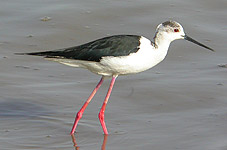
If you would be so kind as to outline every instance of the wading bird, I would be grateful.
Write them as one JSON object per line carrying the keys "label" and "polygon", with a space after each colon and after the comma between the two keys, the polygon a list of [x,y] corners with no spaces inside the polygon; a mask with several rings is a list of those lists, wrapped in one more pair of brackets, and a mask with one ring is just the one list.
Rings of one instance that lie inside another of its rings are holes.
{"label": "wading bird", "polygon": [[84,111],[103,82],[105,77],[112,77],[112,79],[106,96],[98,116],[103,130],[104,134],[108,134],[104,119],[104,115],[105,109],[113,87],[116,79],[120,75],[125,75],[138,73],[147,70],[151,68],[159,63],[166,57],[169,46],[172,41],[179,39],[184,39],[192,42],[209,50],[214,51],[214,50],[198,42],[185,34],[182,26],[178,23],[174,21],[167,21],[160,24],[157,27],[155,35],[152,41],[142,36],[134,35],[117,35],[106,37],[81,45],[57,50],[40,52],[24,53],[19,53],[25,55],[33,55],[42,56],[49,60],[54,61],[70,66],[75,67],[79,67],[87,69],[94,73],[103,76],[91,94],[77,114],[75,120],[74,124],[71,131],[71,134],[74,134],[76,128],[79,121],[82,117]]}

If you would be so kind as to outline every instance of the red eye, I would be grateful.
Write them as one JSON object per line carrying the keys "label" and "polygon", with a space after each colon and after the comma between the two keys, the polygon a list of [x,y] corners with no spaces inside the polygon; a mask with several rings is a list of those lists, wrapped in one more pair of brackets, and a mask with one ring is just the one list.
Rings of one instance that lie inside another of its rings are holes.
{"label": "red eye", "polygon": [[174,29],[174,32],[179,32],[179,29]]}

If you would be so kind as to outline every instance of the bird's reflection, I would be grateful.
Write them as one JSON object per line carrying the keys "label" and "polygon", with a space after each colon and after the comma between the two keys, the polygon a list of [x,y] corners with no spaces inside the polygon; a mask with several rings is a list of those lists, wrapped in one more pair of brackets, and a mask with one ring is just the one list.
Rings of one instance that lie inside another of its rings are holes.
{"label": "bird's reflection", "polygon": [[75,148],[75,150],[79,150],[79,147],[77,146],[76,139],[74,134],[71,135],[72,139],[73,145]]}
{"label": "bird's reflection", "polygon": [[103,143],[101,149],[101,150],[105,150],[107,140],[108,136],[109,135],[104,134],[103,137],[104,135]]}
{"label": "bird's reflection", "polygon": [[[77,145],[75,135],[73,134],[71,135],[72,139],[73,145],[75,148],[75,150],[80,150],[80,147]],[[108,136],[109,135],[102,135],[104,136],[102,146],[101,145],[101,150],[105,150],[107,140]]]}

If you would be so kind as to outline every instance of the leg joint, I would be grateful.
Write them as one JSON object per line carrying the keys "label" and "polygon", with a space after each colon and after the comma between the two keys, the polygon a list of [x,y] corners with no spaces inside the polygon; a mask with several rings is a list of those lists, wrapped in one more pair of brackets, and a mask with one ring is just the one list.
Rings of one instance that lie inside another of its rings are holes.
{"label": "leg joint", "polygon": [[78,112],[77,114],[77,118],[80,119],[82,118],[83,113],[82,112]]}
{"label": "leg joint", "polygon": [[100,121],[104,121],[104,112],[101,110],[98,115]]}

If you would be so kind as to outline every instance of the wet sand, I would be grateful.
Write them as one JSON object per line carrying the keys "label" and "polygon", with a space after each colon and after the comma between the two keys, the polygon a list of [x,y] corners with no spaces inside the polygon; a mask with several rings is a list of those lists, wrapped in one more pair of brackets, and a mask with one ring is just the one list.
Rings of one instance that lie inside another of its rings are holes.
{"label": "wet sand", "polygon": [[[0,140],[1,150],[22,149],[50,150],[67,149],[94,150],[105,149],[112,150],[130,150],[134,149],[149,150],[173,150],[177,149],[190,150],[227,150],[227,68],[219,65],[227,63],[227,52],[226,48],[227,30],[226,10],[227,2],[223,0],[213,1],[209,0],[205,1],[178,0],[172,1],[152,1],[148,0],[140,1],[88,1],[59,1],[49,0],[44,2],[40,0],[34,1],[23,0],[15,1],[0,1],[0,11],[0,134]],[[53,62],[47,61],[39,57],[13,55],[17,52],[27,52],[58,49],[78,45],[104,36],[118,34],[136,34],[143,35],[151,39],[153,38],[156,26],[160,23],[170,19],[176,20],[183,25],[188,35],[215,49],[215,54],[200,47],[185,41],[179,40],[172,43],[167,58],[162,63],[150,70],[136,75],[118,77],[107,107],[105,118],[110,135],[104,138],[97,116],[107,90],[110,80],[106,80],[100,90],[86,110],[83,117],[80,121],[74,139],[69,135],[75,115],[97,83],[100,77],[80,68],[72,68]],[[46,20],[41,20],[46,16],[51,17]]]}

